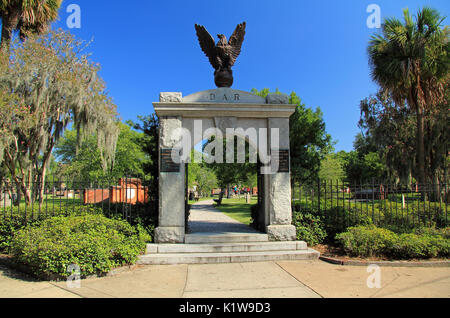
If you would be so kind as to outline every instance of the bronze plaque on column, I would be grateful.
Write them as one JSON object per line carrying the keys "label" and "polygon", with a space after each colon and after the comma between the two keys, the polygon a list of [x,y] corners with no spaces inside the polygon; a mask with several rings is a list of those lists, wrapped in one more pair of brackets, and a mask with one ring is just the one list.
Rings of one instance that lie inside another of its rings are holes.
{"label": "bronze plaque on column", "polygon": [[160,152],[160,165],[161,169],[160,170],[161,172],[172,173],[179,173],[180,171],[180,164],[175,162],[174,161],[172,157],[172,153],[174,149],[170,148],[170,149],[165,148],[167,149],[161,149]]}
{"label": "bronze plaque on column", "polygon": [[272,162],[272,167],[275,168],[277,167],[277,162],[278,164],[278,168],[277,172],[282,173],[290,173],[290,154],[289,150],[281,150],[275,151],[273,150],[271,154]]}

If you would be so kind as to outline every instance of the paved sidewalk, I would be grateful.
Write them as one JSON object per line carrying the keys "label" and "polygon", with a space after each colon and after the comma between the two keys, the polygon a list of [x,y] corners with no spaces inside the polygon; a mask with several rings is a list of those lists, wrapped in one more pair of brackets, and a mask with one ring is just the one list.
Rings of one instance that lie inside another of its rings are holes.
{"label": "paved sidewalk", "polygon": [[190,233],[260,233],[252,228],[235,220],[216,209],[213,205],[215,201],[209,200],[193,204],[190,211],[189,224]]}
{"label": "paved sidewalk", "polygon": [[427,268],[381,267],[381,289],[371,289],[367,287],[367,280],[370,274],[365,267],[355,266],[340,266],[318,261],[281,261],[271,262],[232,264],[184,265],[160,266],[137,266],[114,276],[82,280],[80,289],[68,288],[66,282],[38,282],[14,271],[0,266],[0,298],[71,298],[75,297],[96,298],[217,298],[292,298],[381,297],[412,297],[416,298],[433,297],[450,298],[450,268]]}

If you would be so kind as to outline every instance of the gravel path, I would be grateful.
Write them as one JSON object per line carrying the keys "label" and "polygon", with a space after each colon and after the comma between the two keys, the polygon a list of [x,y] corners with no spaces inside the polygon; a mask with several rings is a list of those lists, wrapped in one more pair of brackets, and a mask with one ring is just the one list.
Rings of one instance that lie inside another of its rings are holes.
{"label": "gravel path", "polygon": [[214,201],[210,200],[208,201],[203,201],[192,205],[190,212],[189,223],[190,234],[197,233],[260,233],[252,228],[235,220],[213,207]]}

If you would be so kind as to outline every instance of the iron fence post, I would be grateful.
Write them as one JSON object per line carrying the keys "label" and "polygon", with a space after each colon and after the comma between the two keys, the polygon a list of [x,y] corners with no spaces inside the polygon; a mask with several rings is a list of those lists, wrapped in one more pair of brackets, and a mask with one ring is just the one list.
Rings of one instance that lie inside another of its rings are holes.
{"label": "iron fence post", "polygon": [[321,199],[321,195],[320,182],[320,178],[318,181],[318,196],[317,194],[318,200],[318,213],[321,214],[321,209],[320,211],[321,207],[320,201]]}

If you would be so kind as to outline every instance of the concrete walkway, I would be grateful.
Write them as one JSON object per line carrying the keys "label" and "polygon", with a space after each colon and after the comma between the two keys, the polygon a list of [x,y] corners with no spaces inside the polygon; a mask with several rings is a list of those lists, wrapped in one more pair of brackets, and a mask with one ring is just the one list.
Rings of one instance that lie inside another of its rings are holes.
{"label": "concrete walkway", "polygon": [[316,298],[320,297],[331,298],[342,297],[346,298],[391,297],[412,297],[416,298],[433,297],[450,298],[450,268],[408,268],[382,267],[380,272],[381,288],[368,288],[367,283],[370,274],[365,267],[339,266],[319,261],[280,261],[259,263],[153,266],[136,266],[114,276],[82,280],[80,289],[68,288],[66,282],[38,282],[14,271],[0,266],[0,298],[7,298],[115,298],[264,298]]}
{"label": "concrete walkway", "polygon": [[213,205],[215,201],[209,200],[193,204],[190,211],[189,224],[190,234],[201,233],[260,233],[252,228],[235,220],[216,209]]}

